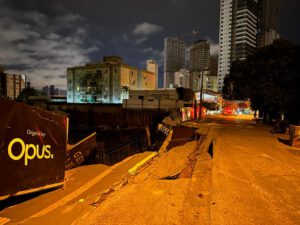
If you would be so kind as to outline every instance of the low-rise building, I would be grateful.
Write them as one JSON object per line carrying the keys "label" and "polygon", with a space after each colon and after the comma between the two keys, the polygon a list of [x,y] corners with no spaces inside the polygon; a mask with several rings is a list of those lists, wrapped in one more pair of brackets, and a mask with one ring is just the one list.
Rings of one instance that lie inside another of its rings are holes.
{"label": "low-rise building", "polygon": [[128,90],[136,90],[138,87],[138,72],[137,68],[124,64],[121,57],[115,56],[111,56],[107,57],[104,57],[101,63],[88,64],[84,66],[73,67],[67,69],[67,103],[122,103],[122,99],[128,99]]}
{"label": "low-rise building", "polygon": [[[212,91],[207,89],[203,89],[202,98],[203,101],[206,102],[212,102],[217,103],[221,105],[223,100],[222,95],[220,93]],[[200,99],[201,93],[199,92],[195,92],[195,101],[196,99],[197,103],[200,103]]]}
{"label": "low-rise building", "polygon": [[157,90],[130,90],[129,93],[129,99],[124,99],[123,102],[123,108],[132,109],[158,109],[167,110],[178,109],[182,108],[186,105],[192,105],[192,99],[190,100],[182,101],[184,100],[179,100],[179,96],[176,89],[159,89]]}
{"label": "low-rise building", "polygon": [[123,99],[128,99],[129,90],[154,90],[156,86],[156,80],[155,73],[145,70],[138,71],[138,68],[123,63],[122,58],[117,56],[108,56],[103,58],[103,61],[99,63],[87,64],[83,66],[72,67],[67,69],[67,103],[109,103],[118,104],[122,103]]}

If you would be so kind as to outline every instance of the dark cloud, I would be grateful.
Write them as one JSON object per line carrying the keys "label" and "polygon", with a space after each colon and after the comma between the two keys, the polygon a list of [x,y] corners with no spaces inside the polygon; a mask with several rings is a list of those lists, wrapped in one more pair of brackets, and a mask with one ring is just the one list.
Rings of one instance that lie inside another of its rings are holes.
{"label": "dark cloud", "polygon": [[10,71],[12,71],[28,75],[30,81],[37,87],[41,87],[45,84],[45,79],[60,88],[65,88],[67,82],[62,82],[59,76],[66,73],[66,67],[71,66],[80,65],[90,61],[90,54],[99,49],[96,43],[88,42],[91,40],[85,18],[77,13],[65,11],[63,14],[57,14],[54,18],[40,11],[27,10],[16,7],[15,8],[8,4],[2,4],[0,8],[0,62]]}
{"label": "dark cloud", "polygon": [[[65,87],[66,82],[61,82],[65,76],[67,67],[82,64],[91,61],[100,61],[104,55],[116,54],[122,56],[126,63],[141,68],[145,68],[145,62],[149,57],[157,60],[160,65],[160,75],[162,75],[163,65],[162,53],[163,49],[163,38],[169,36],[179,36],[190,33],[194,30],[200,31],[198,37],[208,39],[212,44],[212,53],[216,54],[218,50],[219,10],[219,1],[195,0],[130,0],[126,1],[120,0],[91,0],[84,2],[77,0],[28,0],[24,1],[16,0],[0,0],[0,64],[3,64],[11,70],[15,70],[29,75],[33,84],[38,87],[44,86],[45,81],[44,76],[48,77],[47,84],[51,82],[57,87]],[[280,31],[283,37],[299,43],[300,33],[297,29],[299,18],[298,11],[300,4],[298,0],[282,1],[281,0],[281,14]],[[193,38],[190,34],[183,38],[188,42],[192,42]]]}
{"label": "dark cloud", "polygon": [[158,25],[153,24],[146,22],[142,22],[144,23],[138,23],[133,30],[133,34],[140,36],[146,36],[153,35],[162,31],[164,28]]}

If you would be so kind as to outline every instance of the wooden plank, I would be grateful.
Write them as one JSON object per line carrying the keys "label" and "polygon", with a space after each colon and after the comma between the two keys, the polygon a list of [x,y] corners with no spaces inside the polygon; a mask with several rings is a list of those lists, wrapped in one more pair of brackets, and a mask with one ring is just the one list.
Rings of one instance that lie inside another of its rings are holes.
{"label": "wooden plank", "polygon": [[149,126],[146,126],[146,131],[148,142],[148,146],[151,146],[151,135],[150,131]]}
{"label": "wooden plank", "polygon": [[73,145],[71,145],[71,147],[70,151],[73,150],[71,149],[79,145],[89,139],[97,134],[95,131],[94,133],[93,133],[80,141]]}

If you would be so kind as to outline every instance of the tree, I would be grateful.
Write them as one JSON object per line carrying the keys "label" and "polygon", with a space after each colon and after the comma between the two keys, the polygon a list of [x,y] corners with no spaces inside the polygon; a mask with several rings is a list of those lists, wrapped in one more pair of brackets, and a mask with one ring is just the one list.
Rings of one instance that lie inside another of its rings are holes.
{"label": "tree", "polygon": [[28,102],[29,97],[32,96],[40,96],[47,97],[47,95],[45,93],[37,91],[37,90],[31,87],[28,87],[22,90],[17,98],[17,101],[26,102]]}
{"label": "tree", "polygon": [[250,56],[246,60],[240,61],[236,61],[232,66],[230,75],[225,78],[223,91],[224,97],[231,99],[251,99],[251,105],[252,109],[260,111],[263,114],[265,121],[275,119],[284,114],[289,121],[295,123],[299,122],[300,116],[297,110],[300,106],[300,46],[296,45],[284,40],[277,40],[272,45],[261,48],[256,51],[256,53]]}
{"label": "tree", "polygon": [[194,95],[194,94],[193,90],[188,88],[179,87],[177,88],[176,89],[178,96],[178,100],[186,100],[184,101],[192,100]]}

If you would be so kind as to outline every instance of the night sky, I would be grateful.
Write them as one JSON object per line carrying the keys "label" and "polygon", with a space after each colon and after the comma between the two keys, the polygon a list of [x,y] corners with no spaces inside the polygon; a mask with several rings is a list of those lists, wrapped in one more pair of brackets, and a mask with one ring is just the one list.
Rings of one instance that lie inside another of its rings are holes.
{"label": "night sky", "polygon": [[[199,31],[199,39],[210,39],[212,53],[216,54],[218,50],[219,0],[102,0],[0,0],[0,64],[4,65],[6,71],[26,74],[34,87],[39,88],[43,86],[53,84],[60,89],[66,89],[66,67],[82,65],[88,62],[95,62],[100,61],[104,55],[118,55],[122,57],[125,63],[140,68],[145,68],[145,61],[150,58],[156,59],[160,66],[160,76],[162,76],[163,64],[163,38],[169,36],[179,36],[190,33],[194,30]],[[300,0],[282,0],[280,12],[280,33],[282,37],[300,44],[300,31],[299,27],[300,21]],[[192,36],[186,35],[183,39],[191,44]]]}

